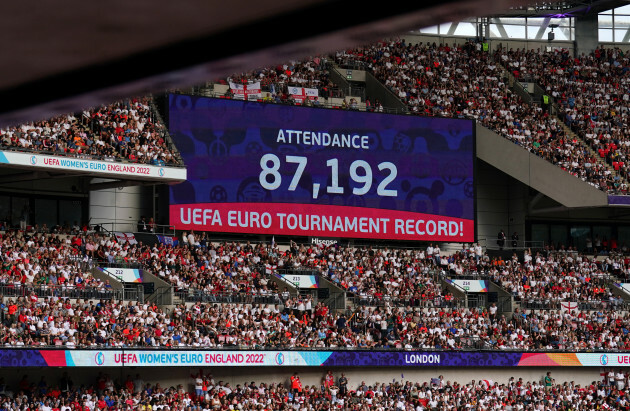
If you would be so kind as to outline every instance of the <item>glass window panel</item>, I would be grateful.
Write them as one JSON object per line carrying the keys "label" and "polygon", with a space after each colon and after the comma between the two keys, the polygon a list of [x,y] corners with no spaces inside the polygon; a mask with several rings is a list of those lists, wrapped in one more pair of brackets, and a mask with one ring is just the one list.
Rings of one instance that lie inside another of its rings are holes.
{"label": "glass window panel", "polygon": [[630,4],[624,6],[614,9],[615,16],[616,15],[621,14],[625,14],[630,15]]}
{"label": "glass window panel", "polygon": [[[554,41],[571,41],[573,33],[572,30],[574,29],[562,28],[556,28],[553,30],[554,36]],[[528,27],[528,39],[536,39],[536,35],[538,34],[538,28]],[[548,40],[548,34],[552,31],[551,28],[546,28],[542,35],[543,36],[538,39],[543,40]]]}
{"label": "glass window panel", "polygon": [[610,226],[593,226],[594,246],[598,251],[602,250],[607,242],[611,238],[611,234],[612,230]]}
{"label": "glass window panel", "polygon": [[453,23],[446,23],[439,25],[439,34],[443,35],[448,33],[449,30],[452,24]]}
{"label": "glass window panel", "polygon": [[615,16],[615,28],[618,29],[626,29],[630,27],[630,16]]}
{"label": "glass window panel", "polygon": [[612,14],[612,9],[604,11],[598,14],[601,14],[599,15],[605,14],[603,15],[608,15]]}
{"label": "glass window panel", "polygon": [[[555,34],[554,40],[557,41],[566,41],[571,40],[570,35],[571,35],[569,30],[560,28],[556,28],[553,30],[554,36]],[[551,28],[547,28],[544,33],[542,39],[548,39],[548,33],[552,32]]]}
{"label": "glass window panel", "polygon": [[539,27],[543,24],[544,20],[543,18],[527,18],[527,25],[530,26],[535,27]]}
{"label": "glass window panel", "polygon": [[29,199],[21,197],[12,197],[11,200],[12,205],[11,210],[11,225],[13,226],[20,227],[20,221],[25,221],[27,225],[32,224],[31,219],[29,205]]}
{"label": "glass window panel", "polygon": [[549,24],[556,24],[560,27],[571,27],[572,25],[572,19],[570,18],[551,18]]}
{"label": "glass window panel", "polygon": [[42,199],[36,198],[34,204],[34,223],[39,225],[40,227],[46,224],[50,230],[50,228],[57,224],[57,200],[53,199]]}
{"label": "glass window panel", "polygon": [[530,39],[535,39],[540,27],[538,26],[533,26],[529,25],[528,27],[527,25],[527,38]]}
{"label": "glass window panel", "polygon": [[573,247],[580,251],[584,251],[586,248],[586,240],[590,235],[590,226],[573,226],[569,228]]}
{"label": "glass window panel", "polygon": [[84,221],[82,217],[82,213],[83,209],[82,204],[80,200],[59,200],[59,223],[63,226],[71,226],[76,222],[80,225]]}
{"label": "glass window panel", "polygon": [[492,22],[497,23],[509,24],[518,25],[525,25],[526,23],[526,19],[524,18],[516,18],[500,17],[502,18],[497,18],[491,19]]}
{"label": "glass window panel", "polygon": [[598,38],[599,42],[612,42],[613,40],[613,33],[611,29],[599,29],[598,32]]}
{"label": "glass window panel", "polygon": [[431,34],[438,34],[438,26],[431,26],[429,27],[420,29],[421,34],[422,33]]}
{"label": "glass window panel", "polygon": [[476,26],[474,23],[466,22],[460,22],[457,27],[454,34],[460,36],[476,36],[477,34],[476,30]]}
{"label": "glass window panel", "polygon": [[556,249],[558,249],[562,246],[567,244],[567,225],[550,225],[550,238],[551,242]]}
{"label": "glass window panel", "polygon": [[501,38],[501,36],[497,28],[496,24],[490,24],[489,27],[490,33],[490,37],[497,38]]}
{"label": "glass window panel", "polygon": [[614,41],[617,42],[623,42],[626,35],[628,31],[627,29],[619,30],[615,29],[614,32]]}
{"label": "glass window panel", "polygon": [[5,222],[10,222],[11,198],[10,196],[0,196],[0,221]]}
{"label": "glass window panel", "polygon": [[613,20],[612,16],[605,16],[599,15],[598,18],[598,24],[599,28],[612,28],[613,26]]}
{"label": "glass window panel", "polygon": [[618,245],[623,248],[624,246],[629,247],[630,247],[630,227],[626,226],[620,226],[617,228],[618,232]]}
{"label": "glass window panel", "polygon": [[525,26],[505,25],[504,24],[504,28],[507,34],[508,34],[508,38],[526,38],[526,35]]}
{"label": "glass window panel", "polygon": [[546,244],[549,242],[549,226],[546,224],[532,224],[531,231],[532,241],[537,242],[542,242]]}

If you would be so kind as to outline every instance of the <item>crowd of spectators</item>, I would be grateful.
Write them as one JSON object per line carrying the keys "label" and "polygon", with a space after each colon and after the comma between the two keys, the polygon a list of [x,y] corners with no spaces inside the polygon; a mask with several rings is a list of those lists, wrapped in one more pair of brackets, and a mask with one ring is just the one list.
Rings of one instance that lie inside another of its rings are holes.
{"label": "crowd of spectators", "polygon": [[338,64],[360,64],[375,75],[385,86],[406,103],[411,112],[427,116],[437,116],[473,118],[480,124],[511,140],[578,177],[604,190],[613,189],[618,182],[608,168],[597,161],[580,140],[569,138],[556,117],[552,116],[539,105],[526,103],[517,94],[512,92],[504,80],[503,68],[496,63],[492,55],[483,51],[480,43],[467,42],[462,45],[434,44],[408,44],[403,40],[392,40],[344,51],[337,52],[335,57]]}
{"label": "crowd of spectators", "polygon": [[164,139],[165,126],[154,118],[150,104],[150,97],[129,99],[79,113],[60,116],[47,120],[33,122],[17,126],[0,129],[0,147],[10,150],[43,152],[52,154],[76,157],[159,165],[173,165],[179,163]]}
{"label": "crowd of spectators", "polygon": [[0,271],[0,286],[18,289],[28,286],[34,286],[40,289],[61,290],[66,291],[92,289],[104,291],[112,287],[109,283],[95,278],[86,267],[85,263],[88,257],[80,250],[81,234],[72,235],[31,233],[30,235],[21,231],[7,231],[0,234],[0,256],[2,261]]}
{"label": "crowd of spectators", "polygon": [[612,308],[595,311],[567,310],[516,310],[512,318],[498,315],[498,309],[495,303],[487,309],[441,308],[416,309],[399,307],[374,308],[362,307],[355,312],[348,323],[351,330],[361,335],[358,346],[370,348],[449,350],[477,349],[517,350],[521,351],[538,350],[630,350],[630,317]]}
{"label": "crowd of spectators", "polygon": [[[448,255],[434,245],[421,249],[299,245],[293,241],[289,246],[228,242],[214,244],[206,234],[185,233],[180,244],[153,244],[121,242],[107,235],[80,231],[67,235],[7,231],[0,235],[0,284],[8,298],[3,305],[3,345],[137,346],[340,347],[431,349],[488,348],[507,349],[630,349],[627,337],[630,319],[617,312],[627,305],[611,291],[611,281],[628,277],[630,260],[614,254],[598,258],[567,250],[532,254],[528,249],[522,258],[490,258],[476,243]],[[118,302],[101,293],[99,304],[64,299],[72,294],[55,292],[92,289],[105,293],[112,286],[90,274],[89,267],[118,263],[137,264],[173,285],[187,304],[166,312],[154,306]],[[512,318],[498,318],[496,305],[487,310],[465,309],[441,284],[443,277],[490,279],[512,295],[524,311],[517,311]],[[348,312],[332,313],[310,297],[291,294],[273,274],[297,272],[317,272],[344,290],[354,303]],[[42,300],[40,290],[50,290],[50,298]]]}
{"label": "crowd of spectators", "polygon": [[[69,235],[8,231],[0,235],[0,253],[2,257],[0,285],[16,288],[28,286],[59,288],[66,290],[92,288],[103,291],[111,288],[109,283],[94,278],[89,272],[91,266],[132,265],[141,267],[173,285],[176,292],[189,301],[221,302],[213,297],[238,295],[250,298],[230,300],[237,302],[266,302],[279,303],[285,300],[282,280],[270,278],[274,275],[301,272],[314,272],[326,278],[362,305],[381,305],[385,303],[423,307],[458,306],[455,297],[441,285],[443,277],[471,276],[489,278],[513,295],[517,302],[538,303],[547,307],[558,307],[561,302],[590,303],[606,308],[620,305],[621,300],[612,293],[609,283],[630,277],[630,260],[621,254],[610,254],[601,258],[574,252],[538,252],[534,255],[527,249],[521,259],[515,255],[510,259],[490,258],[479,245],[472,244],[448,255],[432,244],[425,249],[397,249],[365,247],[299,245],[293,241],[288,247],[261,243],[212,242],[208,234],[184,233],[180,243],[156,243],[152,245],[119,241],[109,235],[79,231]],[[256,297],[270,297],[270,300],[256,300]]]}
{"label": "crowd of spectators", "polygon": [[[235,73],[223,80],[218,80],[219,85],[232,83],[245,85],[260,82],[261,89],[263,96],[261,101],[282,104],[300,104],[316,106],[320,106],[322,102],[331,97],[343,97],[344,93],[330,80],[328,62],[327,57],[323,56],[301,61],[292,61],[272,67],[260,68],[244,73]],[[289,91],[289,87],[299,87],[317,89],[317,98],[309,99],[295,99]],[[348,108],[351,103],[346,101]],[[227,96],[231,96],[230,89]]]}
{"label": "crowd of spectators", "polygon": [[561,302],[589,303],[606,308],[621,304],[621,299],[613,294],[608,284],[616,279],[626,279],[630,273],[630,260],[623,255],[613,254],[600,258],[570,250],[554,252],[538,252],[534,255],[530,250],[524,250],[523,259],[514,254],[511,259],[504,260],[500,257],[490,258],[485,254],[480,258],[472,246],[457,252],[448,257],[448,265],[443,265],[442,270],[455,277],[465,275],[477,277],[487,277],[513,295],[518,302],[531,303],[536,302],[548,307],[553,306],[558,307]]}
{"label": "crowd of spectators", "polygon": [[576,309],[558,310],[516,310],[511,318],[499,314],[495,304],[487,309],[359,306],[351,313],[333,313],[322,303],[313,304],[312,300],[290,297],[280,304],[219,304],[197,303],[176,305],[172,310],[161,309],[155,305],[111,300],[89,301],[51,297],[43,299],[32,296],[6,299],[0,306],[0,343],[6,347],[43,346],[63,346],[69,348],[123,347],[264,348],[343,348],[429,350],[491,349],[524,351],[537,350],[630,350],[630,316],[613,308],[590,311]]}
{"label": "crowd of spectators", "polygon": [[611,383],[607,378],[583,385],[573,382],[556,382],[549,373],[539,380],[525,381],[521,378],[511,377],[507,383],[498,383],[486,378],[462,383],[446,380],[441,376],[422,381],[405,379],[369,384],[349,381],[344,373],[338,379],[323,377],[321,385],[302,385],[296,372],[286,383],[252,381],[233,385],[226,381],[218,381],[201,371],[193,376],[193,390],[187,382],[167,387],[158,382],[145,382],[139,374],[115,379],[100,371],[93,382],[77,382],[65,373],[58,381],[53,382],[43,377],[37,382],[24,375],[15,388],[0,381],[0,407],[8,411],[141,410],[194,410],[327,410],[333,409],[418,411],[444,409],[523,410],[569,409],[598,409],[625,410],[630,406],[627,388],[627,374],[618,371]]}
{"label": "crowd of spectators", "polygon": [[[630,61],[627,54],[618,48],[607,48],[601,46],[591,53],[574,56],[566,48],[551,51],[514,49],[498,49],[497,55],[515,76],[537,82],[559,104],[562,116],[568,125],[589,144],[604,159],[612,166],[614,170],[627,179],[629,175],[630,167],[628,160],[630,145],[626,130],[630,122],[629,112],[630,90]],[[628,188],[625,183],[616,180],[612,189],[626,193]]]}
{"label": "crowd of spectators", "polygon": [[487,270],[489,277],[515,296],[517,300],[531,302],[537,301],[547,305],[562,302],[606,302],[613,306],[621,301],[611,291],[608,286],[613,268],[609,272],[605,267],[608,263],[598,264],[594,259],[579,255],[551,255],[545,258],[539,254],[535,257],[526,251],[523,264],[515,258],[505,261],[498,259],[494,261],[494,265]]}
{"label": "crowd of spectators", "polygon": [[162,245],[154,247],[150,252],[142,251],[141,247],[132,247],[126,258],[143,263],[149,269],[159,276],[167,280],[175,286],[178,291],[194,291],[206,294],[239,293],[262,296],[278,296],[279,290],[275,282],[270,282],[266,273],[265,260],[273,256],[268,256],[269,250],[262,244],[212,243],[205,232],[201,235],[183,233],[183,245],[173,247]]}
{"label": "crowd of spectators", "polygon": [[239,294],[250,296],[261,296],[280,297],[280,291],[275,282],[270,282],[262,262],[267,252],[260,244],[253,246],[249,244],[211,244],[204,235],[201,239],[203,246],[188,246],[186,242],[181,246],[157,244],[152,247],[139,243],[119,243],[115,237],[94,232],[70,230],[67,234],[51,233],[46,230],[37,230],[33,227],[31,231],[9,230],[0,235],[0,254],[2,261],[0,272],[0,285],[16,289],[34,287],[39,291],[43,290],[60,291],[67,296],[69,291],[91,289],[98,291],[111,290],[110,282],[97,279],[89,272],[93,266],[124,265],[140,265],[174,286],[177,292],[194,292],[208,295]]}
{"label": "crowd of spectators", "polygon": [[[553,310],[515,310],[512,322],[517,330],[516,337],[509,335],[503,347],[499,344],[497,348],[532,347],[543,350],[553,350],[557,349],[570,351],[601,350],[625,351],[630,350],[630,318],[627,311],[623,312],[613,307],[590,311],[575,309]],[[529,340],[525,345],[520,341],[527,336]]]}
{"label": "crowd of spectators", "polygon": [[430,246],[430,252],[418,249],[379,249],[370,247],[358,248],[336,245],[327,247],[323,246],[302,245],[292,242],[288,250],[284,252],[277,252],[271,262],[279,269],[315,270],[341,288],[361,298],[373,298],[418,305],[429,301],[438,305],[452,300],[453,296],[443,290],[434,268],[435,262],[441,260],[439,246]]}
{"label": "crowd of spectators", "polygon": [[621,303],[621,299],[612,294],[608,284],[618,278],[625,279],[628,275],[629,259],[621,255],[609,255],[602,259],[575,252],[537,252],[534,256],[530,250],[525,250],[523,258],[519,259],[515,253],[511,259],[505,260],[500,257],[490,258],[485,255],[481,258],[477,256],[472,247],[455,253],[448,257],[449,264],[441,267],[448,270],[448,274],[454,276],[470,275],[488,277],[510,293],[520,302],[539,302],[547,306],[559,306],[560,302],[592,303],[599,302],[611,306]]}
{"label": "crowd of spectators", "polygon": [[203,294],[208,298],[213,295],[237,294],[267,297],[279,297],[282,291],[275,281],[270,281],[270,275],[298,270],[316,270],[341,288],[359,297],[367,297],[416,305],[444,305],[453,300],[453,295],[444,291],[434,269],[437,261],[441,261],[439,247],[430,247],[431,255],[425,250],[356,249],[347,247],[320,247],[299,245],[293,242],[289,248],[280,248],[277,244],[225,243],[213,243],[207,234],[183,233],[181,244],[157,244],[150,246],[142,244],[121,244],[106,235],[91,234],[85,237],[78,248],[89,259],[103,263],[142,264],[145,268],[174,286],[177,292],[187,293],[193,296]]}

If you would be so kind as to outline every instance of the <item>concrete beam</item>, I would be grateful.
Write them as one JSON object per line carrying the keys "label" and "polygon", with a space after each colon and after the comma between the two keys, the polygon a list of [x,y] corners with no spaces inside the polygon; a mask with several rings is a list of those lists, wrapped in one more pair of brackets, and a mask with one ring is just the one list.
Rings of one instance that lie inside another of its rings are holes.
{"label": "concrete beam", "polygon": [[488,129],[478,124],[476,130],[477,157],[512,177],[568,208],[585,207],[601,207],[608,206],[608,197],[606,193],[570,174],[555,165]]}

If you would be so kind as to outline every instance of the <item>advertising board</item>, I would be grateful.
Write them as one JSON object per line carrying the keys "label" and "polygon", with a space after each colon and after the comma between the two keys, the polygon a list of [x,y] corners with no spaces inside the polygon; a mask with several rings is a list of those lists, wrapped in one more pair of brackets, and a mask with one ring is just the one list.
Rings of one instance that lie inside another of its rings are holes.
{"label": "advertising board", "polygon": [[275,234],[329,237],[469,242],[474,240],[474,122],[470,120],[381,114],[353,111],[320,109],[170,94],[169,129],[188,167],[188,181],[170,188],[170,224],[181,230],[191,230],[259,234]]}

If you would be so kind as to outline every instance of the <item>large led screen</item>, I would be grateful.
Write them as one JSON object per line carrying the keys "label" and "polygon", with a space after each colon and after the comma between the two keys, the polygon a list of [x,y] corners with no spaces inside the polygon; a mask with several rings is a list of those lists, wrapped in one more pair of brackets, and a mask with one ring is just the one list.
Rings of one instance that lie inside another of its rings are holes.
{"label": "large led screen", "polygon": [[178,229],[188,230],[260,234],[469,242],[474,240],[474,123],[470,120],[394,115],[341,110],[311,108],[178,95],[169,95],[169,125],[171,135],[187,166],[188,180],[172,187],[170,195],[170,223]]}

